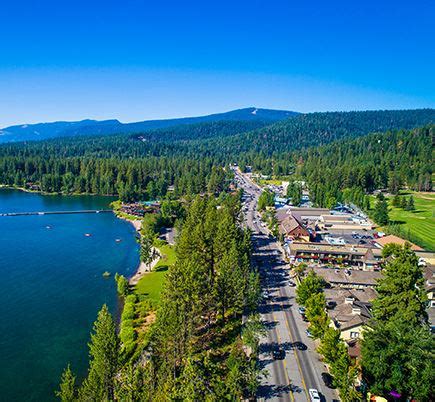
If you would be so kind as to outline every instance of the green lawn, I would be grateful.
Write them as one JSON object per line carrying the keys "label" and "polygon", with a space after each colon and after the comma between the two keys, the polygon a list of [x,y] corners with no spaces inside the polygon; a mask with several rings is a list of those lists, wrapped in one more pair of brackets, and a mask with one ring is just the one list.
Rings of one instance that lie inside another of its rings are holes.
{"label": "green lawn", "polygon": [[415,203],[415,211],[406,211],[400,208],[396,208],[391,205],[392,196],[388,198],[390,208],[389,215],[391,223],[395,224],[399,224],[402,229],[409,231],[417,244],[428,250],[435,251],[435,194],[428,193],[410,192],[411,191],[402,194],[408,198],[412,193]]}
{"label": "green lawn", "polygon": [[135,288],[135,293],[139,295],[140,298],[144,298],[150,302],[154,307],[159,303],[161,291],[165,280],[166,273],[169,267],[175,263],[175,247],[163,242],[158,242],[157,247],[162,255],[161,258],[154,268],[152,272],[146,274],[140,279]]}

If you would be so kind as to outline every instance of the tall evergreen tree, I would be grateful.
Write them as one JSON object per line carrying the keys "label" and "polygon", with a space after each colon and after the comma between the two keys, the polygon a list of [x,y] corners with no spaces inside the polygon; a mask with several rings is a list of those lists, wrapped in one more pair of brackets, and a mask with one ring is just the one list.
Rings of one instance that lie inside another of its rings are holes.
{"label": "tall evergreen tree", "polygon": [[119,366],[119,355],[120,343],[116,331],[116,325],[108,309],[107,305],[103,305],[94,324],[93,331],[89,345],[90,364],[89,373],[80,390],[80,398],[85,400],[106,401],[110,401],[114,399],[115,383],[115,379]]}
{"label": "tall evergreen tree", "polygon": [[62,374],[61,378],[60,389],[56,392],[56,396],[63,402],[72,402],[77,400],[76,397],[75,382],[76,378],[73,374],[70,368],[69,364]]}

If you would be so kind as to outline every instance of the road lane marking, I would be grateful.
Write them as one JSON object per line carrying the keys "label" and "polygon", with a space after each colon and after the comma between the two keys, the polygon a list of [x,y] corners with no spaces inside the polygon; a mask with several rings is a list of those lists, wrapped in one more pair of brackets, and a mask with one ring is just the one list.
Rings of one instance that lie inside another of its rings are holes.
{"label": "road lane marking", "polygon": [[[306,395],[309,401],[309,395],[304,377],[301,366],[297,350],[294,350],[298,368],[300,373],[301,377],[302,384],[305,390]],[[281,306],[283,310],[286,325],[288,329],[289,334],[292,344],[294,343],[294,339],[293,336],[288,320],[287,315],[282,302],[281,301]],[[280,289],[280,296],[282,296],[281,291]]]}
{"label": "road lane marking", "polygon": [[[291,380],[289,377],[287,370],[287,366],[285,361],[285,357],[284,360],[281,361],[284,367],[285,377],[286,375],[288,385],[290,390],[290,396],[292,401],[294,401],[294,397],[292,388],[291,384]],[[281,337],[280,337],[278,329],[276,329],[276,332],[278,343],[281,344]],[[274,313],[272,309],[272,316],[274,323],[276,320],[279,324],[279,320],[277,321]]]}

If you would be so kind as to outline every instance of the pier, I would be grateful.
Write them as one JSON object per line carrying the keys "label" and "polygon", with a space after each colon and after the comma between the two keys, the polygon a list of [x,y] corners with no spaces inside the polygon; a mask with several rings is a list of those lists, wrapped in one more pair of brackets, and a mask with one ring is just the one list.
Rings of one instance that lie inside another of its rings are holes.
{"label": "pier", "polygon": [[104,213],[111,213],[114,211],[110,209],[103,209],[101,210],[82,210],[60,211],[40,211],[22,212],[18,212],[0,213],[0,216],[18,216],[47,215],[70,214],[81,214]]}

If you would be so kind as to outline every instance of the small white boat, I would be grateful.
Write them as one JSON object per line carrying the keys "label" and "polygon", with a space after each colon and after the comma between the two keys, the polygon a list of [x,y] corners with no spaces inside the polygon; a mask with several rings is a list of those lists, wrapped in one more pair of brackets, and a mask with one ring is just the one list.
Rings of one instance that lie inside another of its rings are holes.
{"label": "small white boat", "polygon": [[52,228],[49,224],[48,226],[47,224],[46,229],[52,229]]}
{"label": "small white boat", "polygon": [[114,240],[116,241],[115,242],[119,243],[120,242],[123,240],[118,238]]}
{"label": "small white boat", "polygon": [[85,233],[85,235],[84,233],[85,237],[90,237],[93,235],[89,233]]}

